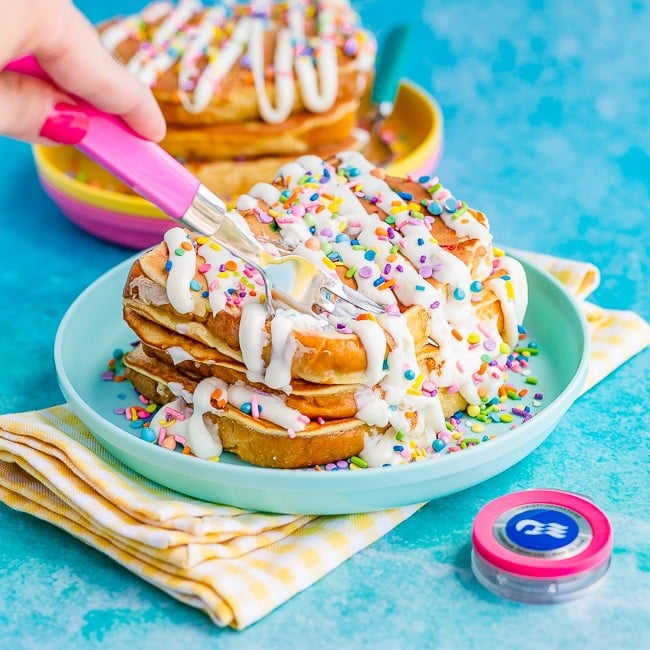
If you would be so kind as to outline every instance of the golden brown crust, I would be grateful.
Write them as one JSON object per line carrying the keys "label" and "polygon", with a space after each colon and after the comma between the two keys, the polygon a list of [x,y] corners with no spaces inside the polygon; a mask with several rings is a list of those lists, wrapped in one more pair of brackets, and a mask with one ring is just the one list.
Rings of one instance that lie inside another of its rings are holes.
{"label": "golden brown crust", "polygon": [[[225,358],[217,363],[202,363],[188,359],[174,364],[172,356],[166,351],[146,344],[131,351],[125,360],[127,368],[155,377],[166,385],[174,381],[182,383],[192,392],[199,380],[210,377],[216,377],[230,384],[241,382],[269,393],[282,396],[288,406],[297,410],[307,416],[316,418],[325,415],[329,418],[353,418],[358,409],[354,397],[355,391],[364,387],[353,385],[325,385],[296,380],[292,381],[291,392],[288,396],[281,391],[268,388],[259,382],[251,382],[247,380],[245,367]],[[171,393],[166,393],[166,400],[171,399]],[[157,403],[165,402],[150,397]]]}
{"label": "golden brown crust", "polygon": [[[192,314],[178,314],[169,303],[153,304],[142,299],[143,258],[132,266],[124,288],[123,315],[126,322],[143,342],[158,348],[181,347],[195,359],[202,362],[215,361],[223,357],[238,361],[242,360],[239,336],[241,312],[231,309],[212,314],[209,310],[206,299],[196,298],[197,306]],[[316,383],[329,384],[364,384],[367,363],[366,351],[357,334],[342,334],[329,330],[297,330],[293,331],[298,351],[293,360],[291,371],[292,377]],[[419,348],[425,345],[428,320],[428,315],[421,307],[413,307],[405,312],[410,330]],[[147,273],[146,279],[164,287],[164,262],[155,275]],[[263,348],[263,359],[268,364],[271,354],[270,343]],[[161,256],[166,255],[159,246],[150,255]],[[155,266],[146,253],[148,271]],[[179,328],[183,329],[183,335],[178,332]]]}
{"label": "golden brown crust", "polygon": [[[227,407],[221,415],[208,414],[204,415],[216,425],[224,451],[232,452],[245,461],[258,466],[284,469],[308,467],[350,457],[360,453],[364,445],[364,435],[368,428],[364,423],[353,419],[345,419],[332,422],[325,426],[314,424],[290,437],[286,430],[269,423],[254,419],[231,407]],[[171,400],[173,396],[165,384],[127,367],[125,374],[127,378],[140,393],[156,403],[164,403]]]}
{"label": "golden brown crust", "polygon": [[[245,461],[258,466],[277,468],[303,468],[349,458],[362,452],[366,435],[379,433],[383,430],[369,425],[352,417],[338,417],[319,422],[313,420],[306,429],[290,436],[286,430],[266,421],[253,418],[228,405],[220,415],[205,414],[216,426],[224,450],[235,454]],[[191,393],[196,386],[196,381],[175,367],[147,356],[139,348],[127,354],[125,376],[140,393],[156,404],[165,404],[173,400],[175,396],[169,388],[170,383],[175,382]],[[440,397],[446,417],[465,407],[466,403],[458,393],[452,394],[443,393]]]}
{"label": "golden brown crust", "polygon": [[319,431],[299,434],[292,438],[286,435],[286,431],[282,430],[276,435],[267,431],[254,429],[249,425],[248,418],[246,422],[209,415],[212,420],[218,419],[219,436],[225,450],[234,453],[244,461],[260,466],[285,469],[300,468],[326,464],[334,459],[347,459],[360,453],[364,446],[364,436],[367,426],[357,420],[353,420],[338,422],[327,431]]}
{"label": "golden brown crust", "polygon": [[[269,388],[262,383],[248,380],[245,366],[224,357],[206,362],[190,359],[175,361],[172,354],[163,347],[155,347],[145,342],[128,355],[125,360],[127,367],[156,378],[162,383],[178,382],[191,385],[187,388],[192,392],[199,381],[209,377],[215,377],[229,384],[241,382],[268,393],[282,396],[288,406],[297,410],[309,417],[325,417],[326,419],[351,418],[355,416],[358,410],[355,394],[366,389],[362,384],[331,384],[315,383],[293,378],[291,385],[291,392],[287,395],[283,391]],[[432,346],[427,346],[420,351],[418,359],[421,369],[430,372],[440,368],[440,361],[437,357],[437,349]],[[459,405],[464,405],[464,400],[451,399],[447,401],[453,410],[449,410],[448,415],[458,410]],[[375,388],[378,393],[383,394],[380,388]],[[158,342],[164,345],[164,340]]]}
{"label": "golden brown crust", "polygon": [[[222,81],[205,109],[197,113],[190,113],[183,106],[179,99],[179,65],[177,64],[160,74],[152,88],[168,124],[175,126],[196,127],[220,124],[232,124],[248,122],[255,123],[263,132],[267,124],[261,120],[257,95],[250,70],[244,68],[239,65],[234,66]],[[358,72],[355,62],[338,49],[338,91],[336,103],[341,104],[352,101],[358,101],[365,93],[372,83],[372,72]],[[114,55],[121,63],[126,64],[138,50],[142,41],[135,38],[127,38],[116,47]],[[307,113],[297,81],[294,81],[294,95],[295,99],[292,109],[292,115]],[[266,33],[266,61],[272,61],[275,47],[275,32],[271,31]],[[265,81],[265,89],[271,103],[275,103],[275,88],[273,74],[269,73]],[[100,33],[106,31],[115,21],[109,21],[98,27]],[[206,60],[202,58],[196,62],[199,69],[205,68]],[[196,22],[202,18],[202,13],[197,15]]]}
{"label": "golden brown crust", "polygon": [[[272,182],[280,166],[295,160],[295,154],[285,155],[276,155],[272,152],[268,155],[247,158],[235,154],[229,159],[200,160],[192,158],[187,159],[183,158],[183,165],[205,185],[224,200],[231,200],[249,191],[252,186],[259,182]],[[297,153],[311,153],[320,157],[327,158],[339,151],[346,150],[360,150],[364,144],[363,133],[355,130],[355,134],[340,140],[332,140],[320,146],[302,150]]]}
{"label": "golden brown crust", "polygon": [[[144,344],[126,357],[127,375],[147,398],[162,405],[179,394],[204,412],[213,390],[212,407],[220,412],[208,416],[215,424],[224,448],[257,465],[280,467],[302,467],[363,453],[377,466],[396,453],[392,436],[424,450],[446,425],[444,418],[472,404],[491,399],[504,379],[506,350],[498,333],[507,329],[509,343],[516,339],[514,283],[519,282],[517,268],[499,262],[492,249],[487,218],[458,201],[434,179],[410,180],[384,177],[382,170],[370,168],[359,154],[341,153],[340,160],[306,157],[282,169],[270,186],[259,185],[238,203],[239,214],[264,246],[290,249],[336,271],[341,281],[376,298],[404,301],[386,306],[385,314],[333,315],[327,323],[296,311],[279,308],[279,296],[274,294],[275,318],[263,308],[262,281],[254,266],[233,259],[227,248],[177,228],[167,234],[165,242],[142,254],[131,268],[123,292],[124,319]],[[210,454],[200,437],[193,438],[199,454]],[[367,448],[363,441],[376,435]]]}
{"label": "golden brown crust", "polygon": [[171,154],[176,157],[201,161],[259,157],[271,155],[295,157],[309,152],[321,155],[324,147],[332,148],[332,152],[343,150],[343,146],[332,147],[332,143],[343,143],[351,134],[357,122],[358,101],[352,101],[338,104],[325,113],[295,113],[279,124],[265,124],[261,134],[259,123],[250,121],[235,122],[194,127],[169,127],[165,138],[161,144]]}
{"label": "golden brown crust", "polygon": [[[160,83],[152,88],[167,122],[173,126],[200,128],[206,126],[248,124],[250,128],[257,128],[260,136],[264,135],[271,125],[260,119],[257,97],[248,74],[240,81],[228,80],[222,85],[221,92],[215,95],[207,108],[203,111],[196,114],[187,112],[178,101],[176,93],[162,88]],[[357,73],[349,66],[340,70],[339,91],[335,107],[352,103],[359,109],[361,97],[370,85],[372,77],[371,73]],[[307,110],[298,91],[291,115],[304,117],[316,114]],[[274,89],[268,81],[266,88],[270,101],[274,102]]]}
{"label": "golden brown crust", "polygon": [[[124,290],[124,318],[142,340],[159,349],[177,345],[186,349],[192,357],[199,361],[213,361],[215,353],[237,361],[242,361],[239,336],[241,313],[237,308],[229,307],[216,314],[211,313],[207,299],[196,292],[194,310],[191,314],[179,315],[167,301],[154,304],[146,299],[147,283],[164,288],[167,276],[166,265],[168,258],[167,246],[163,243],[142,256],[131,268]],[[294,334],[299,352],[294,358],[291,373],[294,378],[321,384],[363,384],[367,365],[366,352],[357,335],[318,330],[295,330]],[[478,241],[460,237],[439,219],[433,221],[431,233],[441,245],[456,256],[474,272],[489,253]],[[403,308],[417,350],[426,344],[430,316],[427,311],[418,306]],[[481,304],[476,306],[483,321],[496,316],[499,327],[504,323],[499,304],[491,292],[485,291]],[[282,243],[279,237],[257,219],[252,211],[243,210],[242,214],[257,237],[278,244]],[[426,191],[418,184],[404,179],[389,177],[389,184],[397,191],[411,193],[414,201],[425,199]],[[364,206],[369,213],[375,212],[385,218],[374,204],[364,200]],[[203,289],[207,287],[205,277],[197,271],[194,279]],[[268,363],[272,351],[267,343],[263,352],[264,361]],[[478,220],[487,223],[483,213],[472,211]],[[341,279],[356,289],[354,282],[341,273]],[[197,270],[204,261],[199,254]],[[434,286],[441,287],[435,280],[429,279]],[[177,332],[182,328],[183,334]]]}

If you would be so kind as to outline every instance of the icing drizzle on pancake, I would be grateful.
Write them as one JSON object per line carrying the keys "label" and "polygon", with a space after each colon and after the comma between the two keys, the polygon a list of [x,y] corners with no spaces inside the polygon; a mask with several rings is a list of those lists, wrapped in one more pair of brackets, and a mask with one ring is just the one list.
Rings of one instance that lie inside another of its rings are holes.
{"label": "icing drizzle on pancake", "polygon": [[[284,2],[253,0],[248,2],[226,1],[214,7],[206,7],[198,0],[180,0],[176,6],[169,2],[154,2],[138,13],[116,21],[101,33],[101,38],[106,48],[113,53],[126,40],[133,39],[138,42],[138,49],[127,63],[127,68],[147,85],[153,86],[166,71],[178,65],[178,97],[187,112],[200,113],[206,109],[225,78],[237,65],[250,70],[262,119],[276,125],[287,119],[294,105],[296,82],[305,108],[316,113],[326,112],[334,105],[338,91],[339,69],[339,48],[347,59],[354,61],[356,70],[366,74],[374,65],[375,43],[370,34],[358,26],[359,19],[346,0],[288,0]],[[265,59],[266,34],[269,30],[276,31],[274,51],[269,61]],[[267,93],[266,80],[269,70],[273,70],[275,106]]]}
{"label": "icing drizzle on pancake", "polygon": [[[428,197],[416,203],[411,192],[393,189],[383,174],[357,152],[341,152],[337,167],[315,156],[305,156],[281,168],[274,184],[259,183],[238,201],[238,208],[258,216],[262,224],[273,222],[278,245],[306,256],[333,276],[338,271],[359,290],[385,306],[385,314],[330,317],[327,336],[356,334],[367,355],[365,390],[358,390],[358,418],[375,428],[360,456],[371,465],[406,462],[403,456],[377,437],[393,440],[398,432],[402,441],[426,447],[446,428],[439,392],[460,393],[467,403],[479,405],[494,397],[507,378],[507,358],[518,339],[518,329],[527,305],[526,277],[519,263],[493,247],[487,220],[458,200],[434,177],[412,179]],[[241,309],[240,348],[249,381],[261,381],[269,387],[291,393],[291,369],[296,349],[293,329],[323,329],[322,323],[308,315],[281,308],[269,325],[257,273],[205,238],[193,241],[183,229],[173,228],[165,236],[171,262],[166,286],[171,304],[182,313],[191,304],[193,290],[204,297],[215,312],[235,303]],[[419,361],[418,350],[403,309],[417,308],[425,313],[426,332],[436,364]],[[286,429],[294,435],[310,421],[275,396],[272,410],[257,414],[262,419],[294,423]],[[455,250],[441,244],[433,234],[452,230]],[[493,301],[500,306],[483,314],[480,307]],[[462,261],[461,245],[469,245],[469,261]],[[270,361],[265,364],[262,351],[270,343]]]}

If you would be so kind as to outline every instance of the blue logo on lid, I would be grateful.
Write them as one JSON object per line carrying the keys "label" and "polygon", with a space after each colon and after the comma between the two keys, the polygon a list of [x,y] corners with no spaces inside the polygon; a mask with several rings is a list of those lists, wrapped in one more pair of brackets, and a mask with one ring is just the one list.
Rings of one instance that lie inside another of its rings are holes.
{"label": "blue logo on lid", "polygon": [[523,549],[544,552],[562,548],[572,543],[577,537],[579,533],[579,526],[575,519],[564,512],[554,509],[535,507],[512,516],[505,525],[505,534],[510,541]]}

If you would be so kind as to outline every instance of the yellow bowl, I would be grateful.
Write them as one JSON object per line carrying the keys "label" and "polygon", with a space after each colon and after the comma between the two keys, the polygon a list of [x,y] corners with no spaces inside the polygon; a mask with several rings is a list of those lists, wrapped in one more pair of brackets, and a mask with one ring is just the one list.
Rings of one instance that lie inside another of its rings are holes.
{"label": "yellow bowl", "polygon": [[[35,145],[33,149],[37,172],[43,188],[69,219],[83,229],[100,238],[131,248],[141,249],[158,243],[170,225],[169,219],[156,207],[131,191],[109,173],[71,147],[50,147]],[[411,174],[417,177],[432,173],[441,157],[443,138],[443,117],[439,105],[429,93],[409,80],[401,80],[392,113],[381,126],[381,134],[390,134],[390,140],[393,158],[384,165],[389,174],[399,176]]]}

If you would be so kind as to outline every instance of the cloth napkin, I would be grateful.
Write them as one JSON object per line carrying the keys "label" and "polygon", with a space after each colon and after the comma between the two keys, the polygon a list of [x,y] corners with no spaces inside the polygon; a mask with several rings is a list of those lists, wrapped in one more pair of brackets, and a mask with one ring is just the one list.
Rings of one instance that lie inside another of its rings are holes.
{"label": "cloth napkin", "polygon": [[650,345],[650,325],[640,316],[632,311],[606,309],[585,300],[600,284],[600,272],[593,264],[526,251],[516,251],[509,249],[517,256],[545,270],[558,279],[576,299],[580,303],[589,327],[591,347],[588,373],[582,393],[586,392],[618,367]]}
{"label": "cloth napkin", "polygon": [[[99,446],[83,423],[64,405],[38,411],[0,416],[0,497],[9,507],[32,514],[57,526],[114,559],[129,570],[183,602],[206,612],[217,625],[243,629],[261,618],[412,515],[423,503],[376,513],[339,516],[306,516],[265,514],[203,502],[156,485],[127,468]],[[611,311],[583,301],[599,283],[599,271],[590,264],[526,253],[525,257],[554,274],[582,302],[589,324],[592,341],[591,363],[585,391],[650,343],[650,326],[636,314],[626,311]]]}

